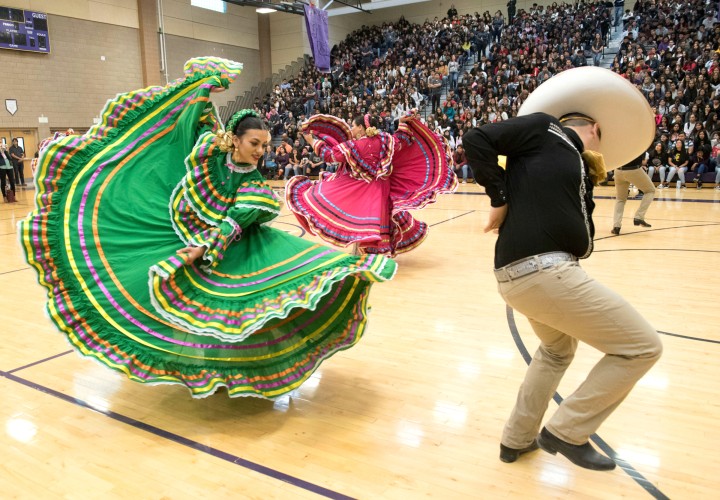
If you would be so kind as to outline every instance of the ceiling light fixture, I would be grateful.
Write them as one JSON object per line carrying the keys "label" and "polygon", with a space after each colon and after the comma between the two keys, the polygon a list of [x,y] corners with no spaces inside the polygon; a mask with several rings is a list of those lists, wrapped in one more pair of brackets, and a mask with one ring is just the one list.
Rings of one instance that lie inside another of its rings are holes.
{"label": "ceiling light fixture", "polygon": [[264,7],[258,7],[260,8],[256,8],[256,12],[260,14],[267,14],[277,12],[277,10],[272,8]]}

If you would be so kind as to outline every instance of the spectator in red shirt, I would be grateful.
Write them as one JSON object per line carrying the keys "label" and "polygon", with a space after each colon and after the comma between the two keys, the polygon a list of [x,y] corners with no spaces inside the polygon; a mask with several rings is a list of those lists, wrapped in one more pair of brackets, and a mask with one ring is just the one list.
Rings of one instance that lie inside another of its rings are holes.
{"label": "spectator in red shirt", "polygon": [[455,165],[455,172],[458,177],[462,174],[462,182],[463,184],[467,183],[467,178],[469,174],[469,165],[468,165],[464,149],[462,145],[458,145],[454,154],[453,158]]}

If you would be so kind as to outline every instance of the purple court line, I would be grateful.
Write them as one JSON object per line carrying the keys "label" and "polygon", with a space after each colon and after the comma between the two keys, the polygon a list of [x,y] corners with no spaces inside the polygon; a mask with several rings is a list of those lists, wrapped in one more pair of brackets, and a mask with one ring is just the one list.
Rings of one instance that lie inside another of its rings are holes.
{"label": "purple court line", "polygon": [[10,380],[62,400],[104,415],[118,421],[163,438],[202,452],[272,478],[331,499],[346,500],[355,500],[353,498],[323,487],[242,458],[223,451],[197,442],[179,435],[115,412],[106,410],[100,410],[81,400],[17,376],[7,372],[0,371],[0,375]]}
{"label": "purple court line", "polygon": [[39,360],[23,366],[10,370],[6,372],[0,372],[0,373],[9,374],[43,363],[68,354],[72,352],[72,349],[64,352],[56,354],[52,356]]}

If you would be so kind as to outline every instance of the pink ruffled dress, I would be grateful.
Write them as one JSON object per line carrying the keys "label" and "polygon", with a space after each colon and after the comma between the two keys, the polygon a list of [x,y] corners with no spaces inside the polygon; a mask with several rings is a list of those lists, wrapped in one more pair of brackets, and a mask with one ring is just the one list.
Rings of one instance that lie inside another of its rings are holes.
{"label": "pink ruffled dress", "polygon": [[452,167],[452,159],[444,140],[416,119],[400,124],[394,136],[381,131],[375,136],[352,140],[349,125],[334,116],[314,115],[302,128],[320,138],[314,145],[315,152],[327,163],[341,163],[338,171],[332,174],[324,173],[319,180],[313,181],[304,176],[293,177],[286,186],[286,202],[300,223],[307,231],[335,245],[347,246],[358,242],[361,253],[387,254],[393,256],[416,248],[427,236],[429,225],[414,218],[409,211],[419,209],[435,201],[438,194],[453,192],[457,186],[457,179]]}

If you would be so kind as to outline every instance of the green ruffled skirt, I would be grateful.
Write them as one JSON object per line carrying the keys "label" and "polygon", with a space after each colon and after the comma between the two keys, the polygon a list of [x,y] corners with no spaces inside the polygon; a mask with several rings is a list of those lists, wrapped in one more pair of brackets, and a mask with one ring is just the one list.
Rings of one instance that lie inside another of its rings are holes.
{"label": "green ruffled skirt", "polygon": [[358,342],[366,327],[368,293],[373,282],[389,280],[395,273],[395,262],[375,254],[358,257],[335,251],[261,224],[244,229],[241,240],[230,243],[223,260],[207,272],[195,266],[185,266],[176,253],[185,244],[174,231],[168,206],[174,189],[187,172],[184,161],[201,133],[219,128],[208,97],[212,88],[227,85],[239,72],[239,64],[210,57],[191,61],[187,77],[165,87],[153,87],[117,96],[105,106],[101,123],[82,136],[69,136],[53,142],[39,156],[35,209],[20,225],[20,235],[28,262],[37,270],[40,283],[48,290],[47,313],[77,351],[127,375],[131,380],[151,384],[170,383],[187,385],[193,397],[205,397],[224,385],[230,395],[276,398],[300,386],[327,357]]}

